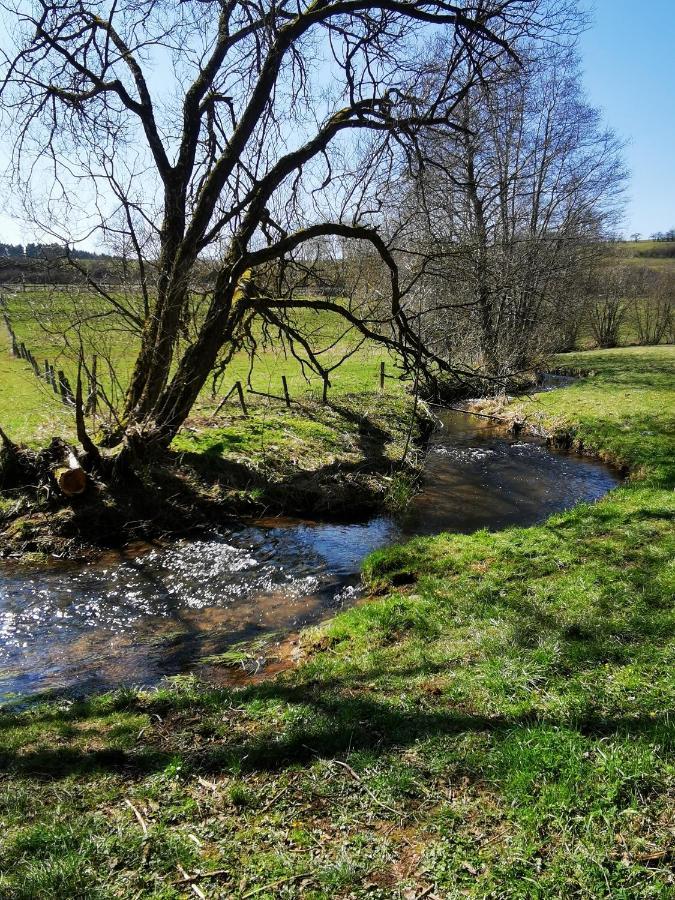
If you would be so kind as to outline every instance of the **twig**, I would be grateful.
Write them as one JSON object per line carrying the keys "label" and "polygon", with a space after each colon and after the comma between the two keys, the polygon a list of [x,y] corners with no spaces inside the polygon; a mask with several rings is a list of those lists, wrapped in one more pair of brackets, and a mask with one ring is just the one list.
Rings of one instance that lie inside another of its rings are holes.
{"label": "twig", "polygon": [[267,890],[288,882],[312,876],[313,872],[307,872],[305,873],[301,873],[289,876],[261,886],[243,895],[241,900],[245,900]]}
{"label": "twig", "polygon": [[330,761],[342,767],[357,781],[376,804],[400,817],[403,815],[400,811],[389,806],[380,800],[367,786],[353,768],[346,763],[337,759]]}
{"label": "twig", "polygon": [[125,804],[132,810],[140,825],[143,831],[144,835],[148,835],[148,828],[146,823],[138,809],[128,798],[125,798]]}
{"label": "twig", "polygon": [[184,879],[184,883],[189,883],[192,891],[200,900],[207,900],[206,896],[202,890],[194,883],[190,879],[185,869],[178,863],[177,867]]}
{"label": "twig", "polygon": [[431,894],[433,889],[433,884],[425,889],[419,894],[415,897],[415,900],[423,900],[423,899]]}
{"label": "twig", "polygon": [[183,877],[173,883],[176,884],[192,884],[197,881],[217,877],[227,876],[231,875],[231,871],[227,869],[220,869],[207,872],[200,872],[190,876],[180,866]]}
{"label": "twig", "polygon": [[638,861],[641,862],[651,861],[663,858],[669,856],[673,852],[672,849],[663,849],[665,850],[656,851],[649,853],[642,854],[636,855],[633,858]]}
{"label": "twig", "polygon": [[211,790],[215,792],[219,786],[214,782],[208,781],[199,775],[197,779],[200,785],[205,788]]}
{"label": "twig", "polygon": [[504,417],[475,411],[469,408],[455,407],[439,403],[435,403],[428,401],[430,405],[438,407],[444,410],[453,411],[466,414],[495,420],[497,421],[506,423],[508,420]]}
{"label": "twig", "polygon": [[291,781],[275,795],[272,798],[261,810],[261,814],[265,812],[270,808],[290,789],[297,779],[297,775],[291,779]]}

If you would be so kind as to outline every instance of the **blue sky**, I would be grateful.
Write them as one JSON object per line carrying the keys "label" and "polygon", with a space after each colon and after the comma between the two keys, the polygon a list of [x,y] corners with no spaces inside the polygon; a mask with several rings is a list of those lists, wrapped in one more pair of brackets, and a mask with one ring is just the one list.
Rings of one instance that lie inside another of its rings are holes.
{"label": "blue sky", "polygon": [[622,137],[628,140],[626,158],[631,174],[625,233],[640,232],[643,236],[675,227],[675,0],[597,0],[587,5],[593,17],[592,27],[581,38],[580,47],[586,90],[592,104],[602,109],[607,123]]}
{"label": "blue sky", "polygon": [[[589,101],[603,110],[605,121],[627,142],[626,160],[631,173],[628,204],[623,232],[627,235],[638,231],[644,236],[675,227],[675,0],[644,0],[636,6],[635,0],[580,0],[593,16],[590,28],[580,39],[580,52],[584,73],[584,81]],[[0,206],[0,239],[15,242],[31,240],[30,232],[8,217]]]}

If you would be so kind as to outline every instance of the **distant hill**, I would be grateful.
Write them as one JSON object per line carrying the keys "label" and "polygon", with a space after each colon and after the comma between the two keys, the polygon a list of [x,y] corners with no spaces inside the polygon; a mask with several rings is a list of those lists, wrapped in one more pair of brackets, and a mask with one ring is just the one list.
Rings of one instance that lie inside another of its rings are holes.
{"label": "distant hill", "polygon": [[[61,258],[44,258],[0,256],[0,284],[9,285],[34,284],[49,284],[62,285],[82,283],[84,277],[68,261]],[[78,260],[81,267],[85,269],[92,279],[103,282],[116,283],[122,281],[120,261],[110,257],[91,259],[83,258]]]}
{"label": "distant hill", "polygon": [[615,244],[616,253],[623,260],[632,264],[641,265],[647,268],[656,268],[660,270],[671,268],[675,271],[675,241],[657,240],[645,240],[641,241],[629,241]]}

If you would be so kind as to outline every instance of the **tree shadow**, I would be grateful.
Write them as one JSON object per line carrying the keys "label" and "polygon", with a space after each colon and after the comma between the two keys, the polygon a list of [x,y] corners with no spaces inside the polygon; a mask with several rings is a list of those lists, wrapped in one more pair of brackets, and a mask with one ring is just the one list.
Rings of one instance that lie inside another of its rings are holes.
{"label": "tree shadow", "polygon": [[[190,488],[190,481],[182,477],[180,470],[188,468],[195,474],[193,503],[197,507],[203,500],[204,489],[217,484],[227,489],[257,494],[255,502],[245,498],[233,500],[237,513],[260,512],[319,517],[329,521],[340,521],[373,512],[381,506],[383,489],[371,476],[391,476],[401,465],[386,455],[386,445],[392,441],[392,435],[366,415],[358,413],[339,403],[330,402],[325,406],[346,421],[355,425],[358,451],[361,458],[357,460],[338,459],[312,469],[300,470],[289,466],[287,471],[275,471],[272,478],[263,470],[223,458],[224,443],[216,443],[205,452],[183,452],[175,455],[175,463],[180,459],[180,467],[167,467],[162,477],[172,484],[176,496],[184,495]],[[316,409],[297,404],[300,410],[309,419],[316,417]]]}
{"label": "tree shadow", "polygon": [[[241,737],[233,728],[231,736],[211,739],[201,747],[185,750],[184,733],[177,727],[173,738],[155,742],[151,736],[132,750],[112,746],[87,749],[74,746],[5,748],[0,750],[0,764],[7,773],[53,779],[66,778],[73,774],[115,772],[133,777],[160,771],[179,757],[191,771],[214,774],[233,767],[248,772],[273,772],[308,763],[318,758],[338,758],[357,751],[372,750],[381,753],[394,749],[403,750],[425,739],[472,733],[490,734],[494,741],[506,738],[521,729],[566,729],[588,736],[605,737],[611,735],[642,737],[653,741],[664,740],[670,725],[667,714],[656,717],[642,715],[613,717],[591,712],[571,719],[534,713],[512,717],[465,712],[449,708],[405,709],[372,697],[346,695],[335,682],[324,687],[289,684],[277,681],[253,686],[237,693],[221,692],[217,695],[225,710],[238,709],[243,702],[272,701],[314,712],[306,726],[288,727],[282,734],[265,732]],[[165,730],[181,724],[167,713],[185,714],[191,722],[200,721],[200,713],[212,708],[213,696],[210,704],[173,708],[157,702],[148,708],[164,719]],[[85,722],[91,717],[85,707],[65,717],[70,726]],[[31,718],[31,722],[64,721],[51,714]],[[143,704],[138,711],[149,711]]]}
{"label": "tree shadow", "polygon": [[[56,779],[78,773],[117,772],[132,776],[160,771],[179,756],[189,770],[212,774],[234,766],[244,772],[276,771],[308,763],[318,757],[331,759],[361,750],[403,750],[425,739],[481,732],[498,741],[522,729],[541,728],[566,729],[588,736],[620,735],[646,738],[655,742],[674,742],[675,738],[667,710],[658,715],[614,715],[596,710],[589,695],[585,709],[550,715],[536,708],[516,716],[465,709],[448,699],[423,692],[413,693],[404,704],[396,691],[390,691],[391,698],[377,693],[378,680],[392,678],[406,682],[437,676],[454,669],[460,664],[453,658],[442,662],[427,660],[414,664],[380,664],[339,675],[327,674],[321,681],[303,668],[291,676],[235,688],[192,687],[189,691],[140,696],[132,692],[121,692],[101,706],[100,701],[83,700],[61,709],[38,707],[26,716],[13,712],[0,712],[0,730],[8,731],[23,724],[29,726],[30,735],[25,745],[0,747],[0,768],[15,774]],[[63,728],[82,737],[82,728],[114,712],[147,714],[151,721],[132,749],[113,745],[101,747],[98,738],[92,747],[71,745],[45,746],[34,739],[35,726]],[[564,653],[574,646],[574,664],[577,671],[603,665],[604,655],[597,652],[603,638],[590,630],[587,635],[570,634],[553,618],[526,604],[518,611],[524,626],[557,631]],[[264,708],[266,704],[281,705],[289,712],[283,729],[249,721],[246,707]],[[224,718],[234,725],[224,733],[213,723]]]}

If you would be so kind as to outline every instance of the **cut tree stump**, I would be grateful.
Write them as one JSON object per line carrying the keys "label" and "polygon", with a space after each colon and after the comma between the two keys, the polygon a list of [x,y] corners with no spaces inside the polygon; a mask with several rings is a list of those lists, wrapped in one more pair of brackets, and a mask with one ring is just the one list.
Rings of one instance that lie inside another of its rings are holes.
{"label": "cut tree stump", "polygon": [[87,476],[74,453],[70,450],[63,464],[52,469],[53,476],[59,488],[64,495],[69,497],[79,495],[85,491],[87,484]]}

